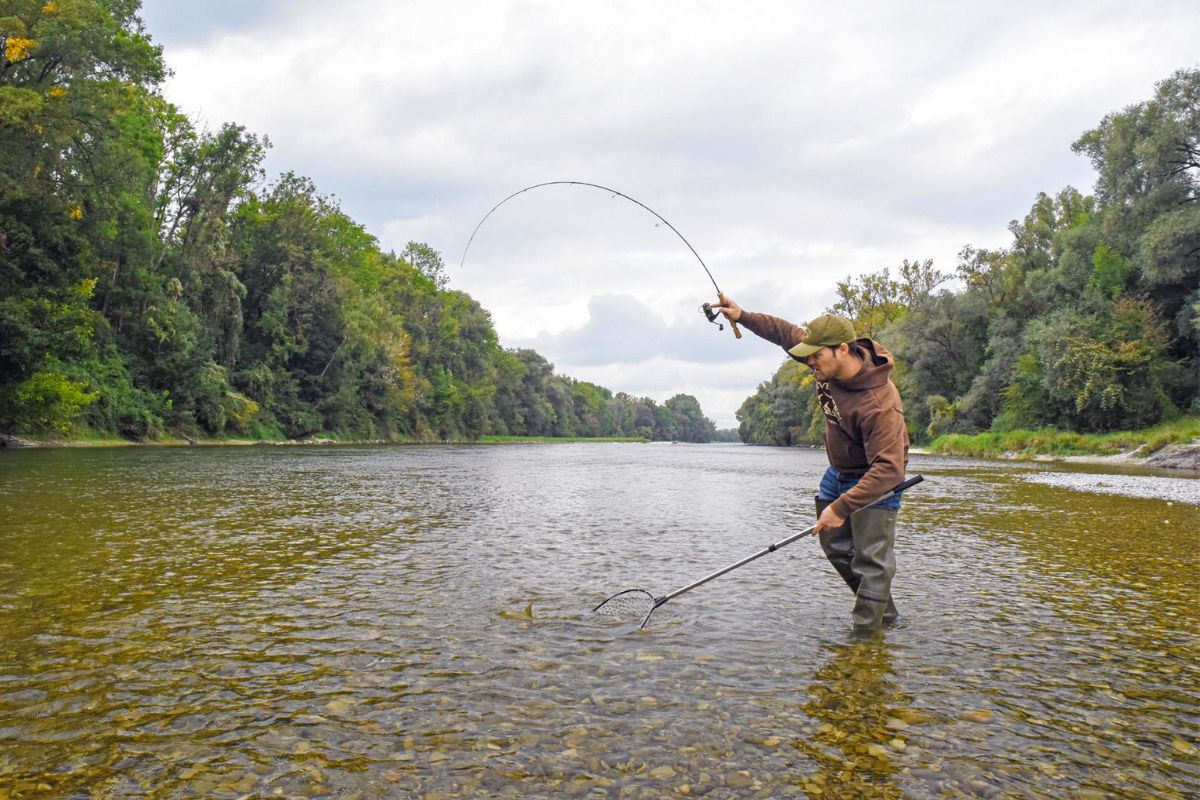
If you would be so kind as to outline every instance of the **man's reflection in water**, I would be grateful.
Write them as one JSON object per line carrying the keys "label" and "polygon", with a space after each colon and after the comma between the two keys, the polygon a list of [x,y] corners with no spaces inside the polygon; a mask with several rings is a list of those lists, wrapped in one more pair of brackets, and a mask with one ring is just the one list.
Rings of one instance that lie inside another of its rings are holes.
{"label": "man's reflection in water", "polygon": [[816,772],[800,778],[802,787],[809,797],[867,800],[900,798],[904,795],[896,784],[898,750],[903,747],[904,734],[887,726],[911,701],[890,678],[891,656],[888,644],[881,636],[825,646],[829,659],[814,674],[803,709],[816,724],[816,730],[809,740],[796,743],[818,766]]}

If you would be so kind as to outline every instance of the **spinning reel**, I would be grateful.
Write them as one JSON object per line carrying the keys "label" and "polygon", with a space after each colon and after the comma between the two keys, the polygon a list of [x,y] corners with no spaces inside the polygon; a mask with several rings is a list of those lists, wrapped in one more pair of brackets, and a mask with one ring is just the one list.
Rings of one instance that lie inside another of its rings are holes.
{"label": "spinning reel", "polygon": [[706,317],[710,323],[717,324],[720,331],[724,331],[724,325],[719,321],[721,318],[721,314],[713,309],[710,303],[704,302],[700,308],[700,310]]}
{"label": "spinning reel", "polygon": [[[714,309],[710,303],[706,302],[700,307],[700,311],[705,315],[709,322],[717,325],[720,331],[724,331],[724,326],[721,320],[722,316],[720,312]],[[741,333],[736,322],[731,322],[732,330],[736,338],[741,339]],[[718,292],[719,301],[724,306],[727,302],[724,295]]]}

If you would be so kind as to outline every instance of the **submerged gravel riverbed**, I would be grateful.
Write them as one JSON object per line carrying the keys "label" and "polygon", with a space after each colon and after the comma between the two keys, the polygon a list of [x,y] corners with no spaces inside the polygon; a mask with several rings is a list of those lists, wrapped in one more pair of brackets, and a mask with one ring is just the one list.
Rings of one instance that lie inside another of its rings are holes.
{"label": "submerged gravel riverbed", "polygon": [[855,639],[849,628],[850,595],[808,538],[664,605],[647,629],[589,611],[602,597],[628,587],[666,593],[812,523],[812,490],[825,466],[820,452],[733,446],[582,444],[496,447],[198,448],[0,452],[0,786],[0,797],[643,798],[702,796],[725,798],[1185,798],[1200,795],[1200,633],[1194,579],[1200,516],[1191,479],[1136,470],[1118,475],[1072,465],[990,462],[914,456],[909,470],[928,479],[906,496],[898,527],[896,596],[903,622],[878,639]]}

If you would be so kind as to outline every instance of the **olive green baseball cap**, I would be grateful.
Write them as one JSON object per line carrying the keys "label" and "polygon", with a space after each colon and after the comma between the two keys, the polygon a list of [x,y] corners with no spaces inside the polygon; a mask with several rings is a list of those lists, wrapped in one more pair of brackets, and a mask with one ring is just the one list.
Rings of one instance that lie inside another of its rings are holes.
{"label": "olive green baseball cap", "polygon": [[788,350],[789,354],[799,358],[806,358],[824,347],[853,342],[857,338],[850,320],[844,317],[833,315],[823,315],[811,321],[807,327],[807,334],[801,342]]}

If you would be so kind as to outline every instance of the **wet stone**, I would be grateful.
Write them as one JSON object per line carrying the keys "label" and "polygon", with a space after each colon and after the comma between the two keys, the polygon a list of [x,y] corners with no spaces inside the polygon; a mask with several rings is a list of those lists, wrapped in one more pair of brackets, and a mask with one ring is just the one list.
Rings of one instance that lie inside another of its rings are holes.
{"label": "wet stone", "polygon": [[733,789],[741,789],[750,787],[754,781],[748,773],[736,772],[725,776],[724,782],[727,787]]}

